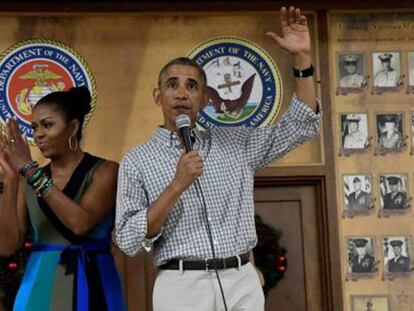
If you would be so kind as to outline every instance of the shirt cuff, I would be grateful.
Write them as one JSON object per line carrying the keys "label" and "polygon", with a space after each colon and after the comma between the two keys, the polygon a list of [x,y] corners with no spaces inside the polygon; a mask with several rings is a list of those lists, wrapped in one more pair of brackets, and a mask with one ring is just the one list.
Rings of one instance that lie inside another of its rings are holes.
{"label": "shirt cuff", "polygon": [[141,241],[141,245],[143,249],[147,252],[150,252],[153,248],[153,246],[154,242],[160,238],[163,232],[163,226],[160,231],[155,237],[149,238],[145,238]]}
{"label": "shirt cuff", "polygon": [[313,120],[315,121],[320,119],[322,115],[322,109],[320,100],[317,98],[315,99],[317,103],[316,112],[315,112],[306,104],[297,97],[296,93],[293,93],[291,104],[288,110],[291,116],[298,121],[302,121]]}

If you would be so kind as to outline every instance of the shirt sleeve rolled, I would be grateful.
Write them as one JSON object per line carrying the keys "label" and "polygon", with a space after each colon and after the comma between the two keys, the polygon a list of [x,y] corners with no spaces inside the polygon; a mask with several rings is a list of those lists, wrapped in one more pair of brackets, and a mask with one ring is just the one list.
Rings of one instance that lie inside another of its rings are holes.
{"label": "shirt sleeve rolled", "polygon": [[147,249],[149,239],[146,239],[147,231],[147,225],[148,199],[141,174],[130,158],[125,157],[121,163],[118,175],[118,181],[115,226],[115,236],[117,244],[122,251],[129,256],[133,256],[143,248]]}
{"label": "shirt sleeve rolled", "polygon": [[245,143],[247,161],[253,170],[258,170],[269,164],[273,161],[280,158],[294,148],[317,135],[319,131],[321,115],[321,109],[319,103],[316,113],[308,106],[297,98],[295,93],[292,98],[291,103],[288,109],[279,121],[275,124],[260,128],[250,128]]}

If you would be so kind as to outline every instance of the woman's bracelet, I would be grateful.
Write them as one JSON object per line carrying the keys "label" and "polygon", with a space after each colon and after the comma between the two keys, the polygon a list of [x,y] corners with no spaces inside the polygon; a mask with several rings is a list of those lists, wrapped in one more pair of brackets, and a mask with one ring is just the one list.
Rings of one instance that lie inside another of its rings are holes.
{"label": "woman's bracelet", "polygon": [[26,175],[30,170],[34,168],[38,168],[39,166],[38,162],[32,160],[27,163],[19,170],[19,174],[24,177],[26,177]]}
{"label": "woman's bracelet", "polygon": [[53,187],[53,181],[51,177],[47,174],[44,168],[39,167],[27,181],[28,185],[29,184],[39,197],[42,197],[46,195],[50,192]]}
{"label": "woman's bracelet", "polygon": [[41,178],[44,173],[44,169],[39,167],[40,168],[37,168],[33,175],[28,178],[27,183],[31,186],[33,187],[34,186],[39,182]]}
{"label": "woman's bracelet", "polygon": [[49,176],[48,179],[44,186],[37,192],[39,194],[37,195],[43,197],[45,196],[52,190],[53,186],[54,186],[53,181]]}

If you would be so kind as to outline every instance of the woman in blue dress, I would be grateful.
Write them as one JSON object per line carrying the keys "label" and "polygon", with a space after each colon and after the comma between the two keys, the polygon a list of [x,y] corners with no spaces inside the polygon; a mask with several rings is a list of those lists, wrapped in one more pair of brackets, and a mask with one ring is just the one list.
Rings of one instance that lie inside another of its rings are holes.
{"label": "woman in blue dress", "polygon": [[19,249],[29,232],[33,242],[32,252],[28,260],[23,280],[15,301],[14,310],[100,310],[125,310],[121,286],[111,251],[111,234],[114,218],[118,164],[96,157],[85,152],[79,147],[84,119],[91,109],[91,98],[87,87],[79,87],[66,91],[50,93],[38,101],[32,112],[33,137],[37,146],[44,157],[50,160],[46,166],[42,167],[32,159],[27,141],[21,134],[16,121],[10,119],[6,125],[6,131],[0,134],[0,164],[4,173],[4,186],[3,201],[0,207],[0,255],[11,255]]}

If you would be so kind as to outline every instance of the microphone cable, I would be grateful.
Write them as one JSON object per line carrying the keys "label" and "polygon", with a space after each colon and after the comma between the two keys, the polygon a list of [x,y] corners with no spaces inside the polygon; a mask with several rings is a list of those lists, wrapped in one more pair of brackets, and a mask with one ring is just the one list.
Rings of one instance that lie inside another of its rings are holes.
{"label": "microphone cable", "polygon": [[217,264],[214,246],[211,229],[208,218],[207,209],[205,199],[199,179],[197,177],[196,182],[196,189],[199,193],[201,197],[203,205],[205,219],[208,236],[212,253],[214,265],[214,270],[217,277],[218,282],[223,302],[225,311],[228,311],[227,305],[222,285],[221,280],[218,273]]}
{"label": "microphone cable", "polygon": [[[214,266],[214,270],[217,277],[218,282],[223,302],[225,310],[226,311],[228,310],[223,288],[218,272],[217,263],[212,235],[210,224],[208,218],[207,207],[201,185],[198,178],[196,178],[196,190],[201,198],[203,206],[207,232],[209,240],[213,258]],[[176,127],[179,131],[185,148],[186,153],[192,150],[192,144],[190,136],[190,131],[191,121],[190,117],[186,114],[181,114],[176,117],[175,121]],[[206,269],[208,272],[208,265]]]}

